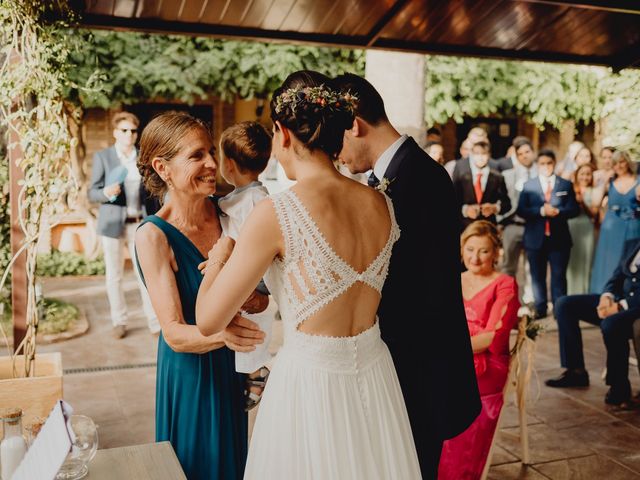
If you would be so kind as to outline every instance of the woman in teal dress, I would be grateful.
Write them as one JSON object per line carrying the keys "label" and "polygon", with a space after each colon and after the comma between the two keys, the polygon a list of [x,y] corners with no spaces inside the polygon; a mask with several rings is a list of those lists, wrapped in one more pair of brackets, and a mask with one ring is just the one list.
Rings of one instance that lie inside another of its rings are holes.
{"label": "woman in teal dress", "polygon": [[575,173],[574,187],[576,194],[576,198],[581,208],[579,216],[571,219],[568,222],[573,244],[570,255],[570,259],[567,271],[567,294],[569,295],[589,293],[589,285],[595,246],[595,223],[598,216],[600,204],[602,200],[602,189],[594,189],[594,167],[590,162],[579,166]]}
{"label": "woman in teal dress", "polygon": [[594,261],[591,279],[590,292],[596,294],[601,294],[607,282],[620,261],[626,241],[640,238],[640,186],[635,171],[635,166],[628,153],[621,151],[616,151],[613,156],[613,167],[615,174],[608,187],[608,201],[606,213],[602,224]]}
{"label": "woman in teal dress", "polygon": [[195,303],[202,276],[198,268],[221,233],[217,209],[210,197],[216,189],[216,167],[211,137],[203,123],[184,113],[171,112],[155,117],[142,134],[138,166],[148,191],[162,199],[168,191],[169,199],[156,214],[147,218],[137,231],[135,242],[138,262],[162,329],[158,344],[156,392],[156,441],[170,441],[189,480],[233,480],[242,478],[247,454],[247,415],[244,410],[245,376],[235,372],[234,351],[248,351],[262,341],[263,335],[253,322],[237,317],[228,329],[218,335],[202,336],[195,325]]}

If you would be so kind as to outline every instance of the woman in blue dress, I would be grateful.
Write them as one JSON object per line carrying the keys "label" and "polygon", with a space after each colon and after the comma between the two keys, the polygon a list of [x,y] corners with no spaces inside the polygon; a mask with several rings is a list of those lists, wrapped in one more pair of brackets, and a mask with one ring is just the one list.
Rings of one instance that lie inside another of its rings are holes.
{"label": "woman in blue dress", "polygon": [[620,261],[623,251],[624,244],[629,240],[640,238],[640,186],[635,171],[635,166],[627,152],[623,151],[616,151],[613,156],[613,167],[615,176],[608,186],[608,200],[606,213],[601,228],[593,265],[590,288],[591,293],[601,294],[607,282]]}
{"label": "woman in blue dress", "polygon": [[[153,119],[142,133],[138,165],[148,191],[160,198],[169,192],[169,199],[156,214],[147,218],[137,231],[135,240],[138,262],[162,329],[158,345],[156,392],[156,441],[170,441],[189,480],[242,479],[247,452],[247,415],[244,409],[245,376],[235,372],[234,351],[251,351],[264,335],[253,322],[237,316],[228,329],[218,335],[202,336],[195,324],[195,303],[202,275],[197,267],[206,260],[207,253],[222,234],[216,206],[210,197],[216,190],[216,164],[211,136],[204,124],[185,113],[168,112]],[[258,311],[267,304],[256,293],[244,310]]]}

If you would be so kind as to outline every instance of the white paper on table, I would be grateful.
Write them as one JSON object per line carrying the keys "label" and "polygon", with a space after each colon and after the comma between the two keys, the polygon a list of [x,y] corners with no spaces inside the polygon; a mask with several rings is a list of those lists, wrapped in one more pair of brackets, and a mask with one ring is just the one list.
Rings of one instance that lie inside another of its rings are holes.
{"label": "white paper on table", "polygon": [[75,436],[69,422],[73,410],[70,405],[60,399],[55,405],[27,453],[10,480],[53,480],[66,458],[71,449]]}

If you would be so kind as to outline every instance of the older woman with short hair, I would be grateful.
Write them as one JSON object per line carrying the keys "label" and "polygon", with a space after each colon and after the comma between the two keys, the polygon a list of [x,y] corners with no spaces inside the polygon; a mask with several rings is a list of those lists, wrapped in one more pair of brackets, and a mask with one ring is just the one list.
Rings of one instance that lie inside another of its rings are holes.
{"label": "older woman with short hair", "polygon": [[504,400],[503,391],[507,379],[509,363],[509,337],[511,329],[516,325],[519,305],[517,284],[513,277],[497,272],[496,265],[499,256],[500,240],[496,227],[488,221],[477,221],[467,227],[461,235],[461,254],[466,270],[461,276],[463,298],[471,339],[477,378],[482,404],[482,411],[472,425],[463,433],[444,443],[438,476],[440,480],[468,478],[480,478],[487,458]]}
{"label": "older woman with short hair", "polygon": [[[197,293],[203,277],[198,267],[207,257],[207,253],[221,236],[219,215],[212,197],[216,190],[217,165],[214,156],[215,151],[209,129],[200,121],[183,112],[166,112],[153,119],[143,131],[138,166],[148,190],[161,200],[169,190],[168,200],[156,214],[146,218],[136,233],[135,244],[140,269],[161,326],[158,348],[156,391],[156,441],[170,441],[188,479],[239,479],[243,477],[247,451],[247,415],[244,410],[245,375],[235,373],[234,351],[250,351],[265,336],[253,322],[237,316],[225,330],[213,335],[202,335],[195,324],[195,305]],[[261,307],[244,304],[244,311],[259,311]]]}

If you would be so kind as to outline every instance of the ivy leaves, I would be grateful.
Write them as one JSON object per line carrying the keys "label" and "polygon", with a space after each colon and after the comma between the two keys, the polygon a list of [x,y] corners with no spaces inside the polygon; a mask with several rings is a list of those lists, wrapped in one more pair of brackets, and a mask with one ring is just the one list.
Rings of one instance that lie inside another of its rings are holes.
{"label": "ivy leaves", "polygon": [[593,67],[479,59],[437,56],[428,56],[426,62],[426,118],[427,124],[442,123],[453,117],[456,122],[461,122],[464,116],[478,116],[490,114],[519,114],[528,116],[532,122],[541,127],[546,124],[558,127],[567,119],[590,122],[600,114],[605,101],[599,86],[603,69]]}
{"label": "ivy leaves", "polygon": [[425,121],[429,124],[446,122],[450,117],[460,124],[466,116],[476,117],[493,114],[506,115],[514,114],[527,116],[529,120],[540,128],[547,126],[559,128],[565,120],[589,123],[608,116],[608,133],[605,141],[609,144],[640,154],[640,98],[640,71],[629,69],[615,75],[607,68],[587,66],[493,60],[437,56],[428,56],[425,65]]}
{"label": "ivy leaves", "polygon": [[193,38],[182,36],[152,35],[128,32],[79,31],[79,37],[86,46],[74,49],[70,60],[75,66],[69,73],[75,84],[84,85],[96,67],[102,72],[102,91],[80,92],[70,88],[66,95],[86,108],[93,107],[109,108],[121,104],[132,104],[146,99],[161,98],[192,103],[197,99],[215,95],[227,100],[235,98],[267,97],[293,71],[303,69],[318,70],[330,75],[346,72],[364,73],[364,55],[362,51],[222,40],[207,38]]}

